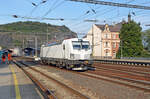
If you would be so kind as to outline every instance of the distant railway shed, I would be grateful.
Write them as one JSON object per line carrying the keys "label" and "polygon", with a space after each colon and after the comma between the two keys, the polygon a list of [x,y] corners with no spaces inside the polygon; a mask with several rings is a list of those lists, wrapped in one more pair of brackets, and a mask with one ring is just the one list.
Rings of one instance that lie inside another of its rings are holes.
{"label": "distant railway shed", "polygon": [[37,52],[38,57],[40,53],[40,49],[30,48],[32,47],[26,47],[28,48],[24,48],[23,51],[24,55],[27,56],[35,56],[36,50]]}

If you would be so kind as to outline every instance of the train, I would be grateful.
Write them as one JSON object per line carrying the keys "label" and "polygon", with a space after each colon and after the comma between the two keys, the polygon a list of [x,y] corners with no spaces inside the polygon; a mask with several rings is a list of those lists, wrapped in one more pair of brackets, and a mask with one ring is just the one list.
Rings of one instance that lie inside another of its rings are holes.
{"label": "train", "polygon": [[90,44],[88,40],[84,39],[74,38],[69,38],[71,39],[67,39],[60,42],[47,44],[42,45],[40,51],[40,55],[41,63],[46,64],[48,64],[56,66],[61,68],[65,68],[69,70],[78,70],[76,71],[85,70],[93,70],[96,68],[92,67],[93,61],[91,59],[92,50]]}
{"label": "train", "polygon": [[23,55],[22,54],[22,50],[19,48],[13,48],[8,50],[12,53],[10,54],[14,57]]}

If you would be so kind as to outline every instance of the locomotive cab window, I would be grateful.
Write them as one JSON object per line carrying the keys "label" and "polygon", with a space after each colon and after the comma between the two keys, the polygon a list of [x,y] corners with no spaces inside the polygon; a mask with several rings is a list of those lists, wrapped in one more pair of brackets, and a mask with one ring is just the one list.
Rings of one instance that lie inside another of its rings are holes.
{"label": "locomotive cab window", "polygon": [[90,48],[89,42],[87,41],[72,41],[73,47],[73,49],[78,50],[85,49],[86,50]]}
{"label": "locomotive cab window", "polygon": [[89,42],[87,41],[85,41],[81,43],[82,45],[82,49],[89,49],[90,45],[89,47]]}

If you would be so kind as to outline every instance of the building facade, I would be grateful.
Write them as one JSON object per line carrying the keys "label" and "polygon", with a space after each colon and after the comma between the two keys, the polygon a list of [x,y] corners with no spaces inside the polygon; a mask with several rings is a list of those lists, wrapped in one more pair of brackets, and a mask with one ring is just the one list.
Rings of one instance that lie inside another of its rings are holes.
{"label": "building facade", "polygon": [[87,34],[85,38],[89,40],[91,45],[92,45],[93,53],[93,57],[98,58],[115,58],[116,56],[116,54],[119,48],[120,43],[119,34],[122,24],[120,23],[119,23],[115,25],[111,25],[105,24],[107,25],[102,25],[94,24],[90,30]]}

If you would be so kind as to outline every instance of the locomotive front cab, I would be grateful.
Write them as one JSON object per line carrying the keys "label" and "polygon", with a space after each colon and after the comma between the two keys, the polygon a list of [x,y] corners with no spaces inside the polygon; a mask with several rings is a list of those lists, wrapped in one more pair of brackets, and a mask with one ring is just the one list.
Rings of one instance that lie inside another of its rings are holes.
{"label": "locomotive front cab", "polygon": [[70,59],[77,60],[89,60],[91,57],[92,50],[91,49],[89,41],[80,39],[76,41],[72,41],[72,49],[70,55]]}
{"label": "locomotive front cab", "polygon": [[70,59],[73,60],[75,60],[75,64],[76,64],[78,68],[73,68],[73,70],[92,70],[96,69],[92,67],[93,61],[91,59],[92,50],[90,44],[88,40],[82,39],[78,39],[76,40],[72,40],[71,44],[72,48],[70,55]]}

